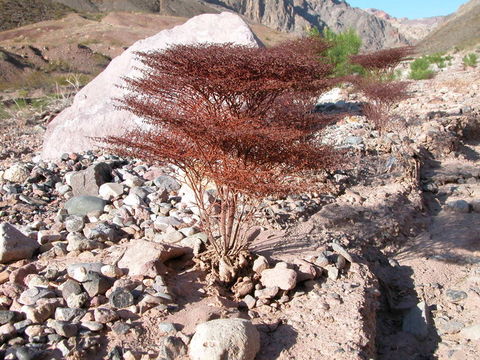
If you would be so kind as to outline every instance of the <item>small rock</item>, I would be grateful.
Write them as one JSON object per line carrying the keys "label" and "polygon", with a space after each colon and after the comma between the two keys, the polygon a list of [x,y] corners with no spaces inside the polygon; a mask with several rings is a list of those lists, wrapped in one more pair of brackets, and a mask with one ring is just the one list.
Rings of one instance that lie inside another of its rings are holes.
{"label": "small rock", "polygon": [[73,215],[68,217],[65,221],[65,226],[66,230],[70,233],[75,232],[81,232],[85,225],[85,221],[83,216],[79,216]]}
{"label": "small rock", "polygon": [[123,335],[127,333],[131,328],[131,325],[128,324],[123,321],[117,321],[114,325],[113,323],[112,329],[115,333],[119,335]]}
{"label": "small rock", "polygon": [[172,336],[167,336],[160,345],[159,350],[159,359],[170,360],[175,360],[180,358],[187,353],[187,348],[185,344],[181,338]]}
{"label": "small rock", "polygon": [[47,321],[47,326],[53,329],[58,335],[69,338],[72,337],[76,336],[78,332],[78,326],[79,325],[64,321],[52,320]]}
{"label": "small rock", "polygon": [[109,277],[114,278],[121,276],[122,276],[123,272],[117,266],[111,265],[106,265],[101,268],[101,273],[105,276]]}
{"label": "small rock", "polygon": [[477,341],[480,340],[480,324],[476,324],[471,326],[470,326],[463,329],[460,332],[463,338],[473,341]]}
{"label": "small rock", "polygon": [[17,313],[13,311],[5,310],[0,310],[0,325],[3,325],[7,323],[12,323],[16,320],[17,316]]}
{"label": "small rock", "polygon": [[335,243],[331,243],[331,246],[334,251],[338,254],[344,257],[348,262],[353,263],[353,260],[350,254],[339,244]]}
{"label": "small rock", "polygon": [[133,296],[131,292],[124,288],[117,288],[108,296],[110,304],[115,307],[118,308],[125,308],[130,306],[134,304],[134,300]]}
{"label": "small rock", "polygon": [[92,196],[78,196],[72,198],[65,203],[65,208],[69,215],[85,216],[89,213],[98,211],[99,212],[103,212],[104,208],[106,204],[104,200],[98,197]]}
{"label": "small rock", "polygon": [[51,298],[55,296],[55,294],[50,290],[42,288],[33,288],[25,291],[21,294],[18,300],[19,303],[25,305],[35,305],[35,304],[39,299],[44,298]]}
{"label": "small rock", "polygon": [[79,325],[84,328],[94,332],[98,332],[102,330],[104,327],[104,325],[102,323],[93,321],[84,321]]}
{"label": "small rock", "polygon": [[103,324],[110,323],[115,321],[119,319],[119,317],[117,313],[113,310],[108,308],[96,308],[94,311],[94,318],[96,322]]}
{"label": "small rock", "polygon": [[262,256],[260,256],[254,261],[252,269],[253,269],[254,273],[261,274],[263,270],[265,270],[269,268],[269,264],[266,258]]}
{"label": "small rock", "polygon": [[455,201],[451,201],[446,203],[446,207],[449,211],[459,213],[469,213],[470,211],[470,205],[467,201],[463,200],[457,200]]}
{"label": "small rock", "polygon": [[86,304],[89,299],[89,295],[83,292],[79,294],[71,294],[66,298],[65,299],[66,302],[68,307],[73,308],[81,308]]}
{"label": "small rock", "polygon": [[105,183],[100,186],[99,191],[99,195],[105,200],[109,200],[113,198],[117,198],[123,194],[124,192],[123,185],[118,183]]}
{"label": "small rock", "polygon": [[463,300],[467,298],[467,293],[463,291],[453,290],[454,289],[449,289],[446,291],[446,295],[449,301],[454,302],[458,302]]}
{"label": "small rock", "polygon": [[177,331],[174,324],[170,323],[166,323],[164,322],[158,325],[159,331],[160,329],[160,334],[161,336],[170,335],[174,335]]}
{"label": "small rock", "polygon": [[260,348],[260,337],[258,332],[254,325],[249,321],[241,319],[220,319],[206,322],[201,324],[196,327],[196,331],[190,343],[189,353],[191,360],[219,359],[223,358],[231,360],[253,360]]}
{"label": "small rock", "polygon": [[154,179],[154,183],[157,187],[162,188],[168,191],[169,192],[178,191],[181,187],[181,185],[173,178],[169,176],[163,175],[165,176],[160,176]]}
{"label": "small rock", "polygon": [[97,196],[99,193],[99,187],[103,184],[110,181],[112,179],[111,172],[111,168],[108,164],[100,162],[90,166],[85,170],[79,171],[71,175],[70,180],[70,185],[72,189],[74,196],[88,195],[93,196]]}
{"label": "small rock", "polygon": [[284,266],[282,264],[279,268],[278,264],[275,268],[262,271],[260,280],[263,286],[268,287],[277,287],[283,290],[290,290],[296,287],[297,279],[297,274],[294,270],[282,267]]}
{"label": "small rock", "polygon": [[85,315],[87,311],[85,309],[75,308],[68,308],[58,307],[55,311],[55,320],[71,322],[77,322]]}
{"label": "small rock", "polygon": [[17,164],[14,164],[6,170],[5,171],[3,175],[3,178],[8,181],[14,183],[22,184],[22,183],[26,182],[30,175],[30,171],[25,167],[25,165],[19,163],[15,163]]}
{"label": "small rock", "polygon": [[264,289],[255,291],[255,296],[256,298],[265,299],[271,299],[275,297],[279,292],[280,291],[279,287],[275,286],[273,287],[267,287]]}
{"label": "small rock", "polygon": [[250,295],[246,295],[243,300],[245,304],[248,308],[248,309],[252,309],[254,308],[256,304],[256,299],[252,296]]}
{"label": "small rock", "polygon": [[425,302],[420,302],[417,306],[410,309],[406,314],[403,319],[403,323],[402,327],[403,331],[410,333],[414,335],[421,340],[426,338],[428,335],[429,317],[428,308]]}
{"label": "small rock", "polygon": [[35,251],[38,249],[39,245],[36,241],[26,236],[13,226],[7,223],[2,223],[0,226],[0,264],[23,259],[30,259]]}
{"label": "small rock", "polygon": [[85,290],[91,298],[99,294],[104,295],[108,289],[112,286],[112,282],[106,277],[102,275],[95,272],[88,272],[86,280],[82,284]]}

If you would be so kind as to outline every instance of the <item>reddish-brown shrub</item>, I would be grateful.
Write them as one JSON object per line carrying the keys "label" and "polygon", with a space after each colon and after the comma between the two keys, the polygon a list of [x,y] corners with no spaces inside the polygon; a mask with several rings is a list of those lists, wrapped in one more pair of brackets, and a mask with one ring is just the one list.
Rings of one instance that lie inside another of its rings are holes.
{"label": "reddish-brown shrub", "polygon": [[[311,136],[333,120],[335,116],[313,112],[317,95],[346,80],[332,77],[333,66],[324,61],[318,61],[319,54],[324,53],[328,45],[319,39],[308,38],[287,43],[267,49],[231,45],[177,46],[160,53],[137,53],[144,66],[142,77],[125,79],[130,93],[121,100],[120,108],[129,111],[142,118],[145,124],[121,137],[111,137],[106,139],[110,149],[119,154],[172,164],[183,172],[185,180],[193,189],[204,229],[208,236],[212,260],[212,269],[223,282],[231,280],[242,263],[241,259],[248,246],[248,226],[261,199],[266,196],[280,196],[305,190],[312,184],[302,175],[325,169],[334,169],[342,160],[332,148],[313,142]],[[208,203],[203,200],[208,184],[213,184],[216,191],[215,200]]]}

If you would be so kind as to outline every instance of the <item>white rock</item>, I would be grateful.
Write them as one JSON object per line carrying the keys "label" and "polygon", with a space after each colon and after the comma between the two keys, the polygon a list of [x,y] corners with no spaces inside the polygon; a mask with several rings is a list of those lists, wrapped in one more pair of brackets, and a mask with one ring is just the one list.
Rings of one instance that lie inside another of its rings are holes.
{"label": "white rock", "polygon": [[18,260],[31,258],[34,252],[40,245],[34,240],[26,236],[13,226],[7,223],[0,224],[0,264]]}
{"label": "white rock", "polygon": [[259,46],[254,35],[246,23],[237,15],[227,12],[219,14],[205,14],[194,17],[184,24],[171,29],[165,30],[149,38],[138,41],[118,57],[114,59],[104,71],[78,93],[75,97],[73,105],[58,115],[48,126],[43,147],[42,158],[47,159],[56,159],[66,152],[79,152],[91,149],[97,144],[90,137],[99,137],[124,134],[125,130],[139,123],[139,119],[129,112],[116,110],[114,99],[124,97],[126,90],[116,86],[123,83],[122,76],[135,77],[142,74],[136,67],[143,66],[135,56],[135,52],[144,51],[144,52],[164,50],[178,44],[221,43],[231,43],[250,46]]}
{"label": "white rock", "polygon": [[28,178],[30,174],[30,171],[23,165],[19,163],[15,163],[17,164],[14,164],[4,172],[3,177],[4,179],[13,183],[24,183]]}
{"label": "white rock", "polygon": [[115,198],[122,195],[124,192],[123,185],[118,183],[105,183],[100,186],[99,191],[99,195],[105,200],[110,200],[111,198]]}
{"label": "white rock", "polygon": [[190,343],[189,350],[189,355],[191,360],[221,360],[225,359],[232,360],[253,360],[260,348],[260,337],[258,331],[250,321],[242,319],[219,319],[200,324],[196,327],[196,331]]}

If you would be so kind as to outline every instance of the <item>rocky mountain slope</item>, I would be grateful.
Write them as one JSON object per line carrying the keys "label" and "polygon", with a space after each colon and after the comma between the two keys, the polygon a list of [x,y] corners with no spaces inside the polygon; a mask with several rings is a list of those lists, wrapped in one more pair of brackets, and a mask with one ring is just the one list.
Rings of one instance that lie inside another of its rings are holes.
{"label": "rocky mountain slope", "polygon": [[9,0],[0,0],[0,31],[6,30],[29,24],[52,19],[57,19],[72,11],[71,9],[61,4],[56,3],[51,0],[33,0],[26,2],[27,1]]}
{"label": "rocky mountain slope", "polygon": [[236,12],[250,20],[282,32],[304,33],[309,27],[315,27],[321,29],[328,27],[337,32],[352,28],[357,29],[363,40],[365,49],[374,50],[382,48],[409,44],[409,40],[397,27],[393,26],[387,21],[360,9],[349,6],[347,2],[334,0],[304,0],[298,1],[282,0],[159,0],[51,0],[79,12],[95,12],[128,11],[156,13],[190,18],[196,15],[204,13],[214,13],[228,10]]}
{"label": "rocky mountain slope", "polygon": [[353,28],[359,33],[363,40],[364,49],[374,50],[408,44],[408,40],[394,27],[386,21],[357,8],[353,8],[344,1],[330,0],[303,0],[299,1],[279,0],[206,0],[208,2],[220,5],[244,15],[248,18],[278,30],[298,33],[302,33],[311,26],[321,29],[327,27],[337,32]]}
{"label": "rocky mountain slope", "polygon": [[438,16],[418,19],[396,18],[381,10],[371,8],[369,9],[365,9],[365,11],[387,21],[400,31],[399,32],[405,36],[410,42],[415,43],[421,40],[434,30],[434,29],[449,18],[446,16]]}
{"label": "rocky mountain slope", "polygon": [[459,8],[457,12],[454,14],[444,23],[419,43],[419,50],[428,53],[446,51],[454,47],[463,48],[473,46],[480,43],[480,0],[472,0]]}

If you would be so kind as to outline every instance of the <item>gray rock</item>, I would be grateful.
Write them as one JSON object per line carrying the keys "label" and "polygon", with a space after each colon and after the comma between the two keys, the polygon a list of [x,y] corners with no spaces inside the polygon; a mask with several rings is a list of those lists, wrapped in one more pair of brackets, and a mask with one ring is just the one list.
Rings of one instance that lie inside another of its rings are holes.
{"label": "gray rock", "polygon": [[134,300],[133,296],[131,292],[124,288],[117,288],[108,296],[110,304],[114,307],[119,308],[125,308],[130,306],[134,304]]}
{"label": "gray rock", "polygon": [[69,338],[72,337],[76,336],[78,332],[78,325],[66,321],[50,320],[47,322],[47,326],[53,329],[58,335]]}
{"label": "gray rock", "polygon": [[469,213],[470,211],[470,205],[467,201],[463,200],[457,200],[455,201],[451,201],[446,203],[446,207],[449,211],[459,213]]}
{"label": "gray rock", "polygon": [[64,224],[66,229],[69,233],[82,231],[85,225],[85,220],[83,216],[78,216],[72,215],[74,216],[70,216],[65,220]]}
{"label": "gray rock", "polygon": [[264,256],[259,256],[254,262],[252,268],[255,273],[260,274],[261,274],[263,270],[265,270],[269,268],[269,264],[267,260]]}
{"label": "gray rock", "polygon": [[123,321],[118,321],[114,323],[112,327],[111,327],[114,332],[119,335],[123,335],[127,333],[131,328],[132,326],[128,324]]}
{"label": "gray rock", "polygon": [[39,246],[38,242],[26,236],[13,226],[7,223],[2,223],[0,226],[0,264],[23,259],[30,259]]}
{"label": "gray rock", "polygon": [[90,297],[93,297],[100,294],[104,295],[108,289],[113,285],[110,279],[98,273],[94,272],[88,272],[86,281],[82,282],[83,287]]}
{"label": "gray rock", "polygon": [[20,295],[20,296],[18,300],[19,303],[25,305],[35,305],[35,304],[39,299],[46,298],[50,298],[55,297],[55,293],[52,291],[47,289],[41,288],[34,288],[26,290]]}
{"label": "gray rock", "polygon": [[71,279],[69,279],[64,283],[60,286],[60,288],[61,292],[64,299],[68,298],[69,296],[73,294],[77,295],[83,292],[80,284],[76,281]]}
{"label": "gray rock", "polygon": [[17,316],[17,313],[13,311],[5,310],[0,310],[0,325],[3,325],[7,323],[12,323],[16,320]]}
{"label": "gray rock", "polygon": [[104,325],[98,322],[92,321],[85,321],[80,324],[81,326],[82,327],[90,331],[96,332],[101,331],[104,327]]}
{"label": "gray rock", "polygon": [[75,308],[68,308],[58,307],[55,311],[55,320],[71,322],[78,322],[85,315],[87,311],[85,309]]}
{"label": "gray rock", "polygon": [[158,325],[159,331],[160,329],[161,336],[169,335],[173,335],[178,331],[173,323],[169,323],[163,322]]}
{"label": "gray rock", "polygon": [[78,196],[72,198],[65,203],[65,208],[70,216],[71,215],[86,216],[88,213],[98,211],[102,213],[106,204],[104,200],[98,197],[92,196]]}
{"label": "gray rock", "polygon": [[166,360],[174,360],[179,358],[187,353],[187,347],[181,338],[172,336],[167,336],[159,346],[159,359]]}
{"label": "gray rock", "polygon": [[254,294],[256,298],[265,299],[271,299],[275,297],[279,292],[280,290],[279,288],[275,286],[276,287],[267,287],[264,289],[260,290],[256,290]]}
{"label": "gray rock", "polygon": [[94,311],[94,317],[96,322],[103,324],[110,323],[115,321],[119,319],[119,317],[117,313],[113,310],[108,308],[96,308]]}
{"label": "gray rock", "polygon": [[463,300],[467,298],[467,293],[463,291],[448,289],[445,294],[449,301],[454,302],[458,302]]}
{"label": "gray rock", "polygon": [[417,306],[410,309],[405,315],[403,319],[403,323],[402,327],[403,331],[407,332],[412,334],[421,340],[426,338],[428,336],[429,318],[428,308],[425,302],[420,302]]}
{"label": "gray rock", "polygon": [[73,308],[82,308],[89,300],[89,295],[83,292],[79,294],[71,294],[66,298],[65,299],[66,302],[68,307]]}
{"label": "gray rock", "polygon": [[69,277],[81,282],[85,281],[87,277],[88,272],[95,272],[101,274],[101,269],[104,265],[103,263],[97,262],[95,263],[80,263],[72,264],[67,267],[67,273]]}
{"label": "gray rock", "polygon": [[106,223],[100,222],[101,223],[89,224],[84,228],[84,233],[87,238],[91,240],[95,240],[103,242],[108,241],[112,242],[116,240],[116,230]]}
{"label": "gray rock", "polygon": [[105,163],[101,162],[90,166],[85,170],[77,172],[72,175],[70,179],[70,186],[72,187],[73,195],[78,196],[84,195],[97,196],[99,193],[99,187],[103,184],[108,182],[112,180],[111,171],[111,166]]}
{"label": "gray rock", "polygon": [[439,326],[438,327],[442,334],[455,334],[461,331],[465,326],[465,324],[459,321],[453,320],[449,320]]}
{"label": "gray rock", "polygon": [[95,240],[90,240],[85,237],[81,234],[77,233],[70,233],[67,237],[68,244],[67,249],[68,252],[77,251],[84,252],[82,251],[87,251],[99,248],[104,245]]}
{"label": "gray rock", "polygon": [[221,359],[238,360],[253,360],[260,348],[260,337],[258,331],[250,321],[241,319],[220,319],[206,322],[197,326],[195,334],[190,342],[189,353],[191,360]]}
{"label": "gray rock", "polygon": [[166,190],[169,192],[178,191],[181,187],[180,183],[179,183],[173,178],[169,176],[165,175],[158,177],[154,179],[154,184],[158,187]]}

